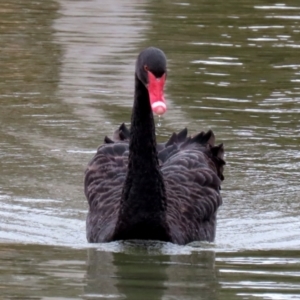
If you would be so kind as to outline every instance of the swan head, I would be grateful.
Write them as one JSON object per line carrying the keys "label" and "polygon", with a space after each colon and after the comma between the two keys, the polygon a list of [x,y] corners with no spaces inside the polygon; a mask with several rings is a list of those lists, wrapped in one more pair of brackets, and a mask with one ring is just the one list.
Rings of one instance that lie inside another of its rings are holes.
{"label": "swan head", "polygon": [[150,103],[152,110],[155,114],[161,115],[165,113],[167,109],[164,94],[164,87],[166,79],[167,73],[167,64],[166,57],[163,51],[157,48],[153,47],[149,47],[142,51],[139,55],[137,59],[136,66],[136,74],[138,78],[145,86],[148,90],[149,95]]}

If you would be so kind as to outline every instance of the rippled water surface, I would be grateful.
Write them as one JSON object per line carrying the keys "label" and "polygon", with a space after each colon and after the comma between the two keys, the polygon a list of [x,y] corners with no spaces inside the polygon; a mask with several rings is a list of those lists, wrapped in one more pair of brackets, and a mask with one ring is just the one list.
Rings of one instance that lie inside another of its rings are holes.
{"label": "rippled water surface", "polygon": [[[193,299],[300,299],[300,187],[299,115],[300,111],[300,4],[297,0],[271,1],[266,0],[224,1],[193,0],[188,2],[139,0],[43,1],[10,0],[0,6],[0,231],[1,289],[4,299]],[[83,193],[83,173],[86,165],[105,135],[110,135],[121,122],[129,124],[133,95],[133,77],[135,58],[141,49],[150,45],[161,47],[168,57],[168,80],[166,94],[169,110],[165,117],[158,121],[157,134],[159,140],[185,127],[192,133],[210,128],[214,130],[218,141],[225,143],[227,164],[222,192],[224,203],[220,210],[215,244],[194,244],[183,247],[166,244],[151,244],[114,243],[90,248],[85,239],[85,220],[87,206]]]}

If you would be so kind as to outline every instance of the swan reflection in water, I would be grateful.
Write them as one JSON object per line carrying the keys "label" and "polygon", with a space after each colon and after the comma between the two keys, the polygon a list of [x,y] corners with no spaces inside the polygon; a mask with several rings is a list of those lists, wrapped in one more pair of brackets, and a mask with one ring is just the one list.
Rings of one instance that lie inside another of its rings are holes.
{"label": "swan reflection in water", "polygon": [[215,252],[211,251],[192,252],[188,255],[184,254],[180,255],[170,255],[162,253],[163,243],[139,241],[141,242],[130,242],[123,244],[123,251],[117,253],[100,251],[95,248],[88,249],[88,258],[87,265],[86,284],[84,290],[85,296],[92,295],[100,295],[105,298],[148,299],[154,300],[165,299],[182,299],[219,299],[218,294],[220,287],[218,279],[218,272],[215,267]]}

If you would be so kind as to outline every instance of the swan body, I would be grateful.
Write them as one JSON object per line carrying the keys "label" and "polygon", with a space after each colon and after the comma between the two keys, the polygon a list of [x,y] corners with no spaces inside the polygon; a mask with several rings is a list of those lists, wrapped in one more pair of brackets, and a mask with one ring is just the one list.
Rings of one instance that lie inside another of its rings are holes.
{"label": "swan body", "polygon": [[88,165],[85,174],[85,193],[89,206],[86,225],[87,235],[87,241],[96,243],[130,239],[157,240],[181,244],[186,244],[193,241],[214,241],[216,229],[216,217],[218,208],[222,203],[220,192],[221,181],[223,180],[224,152],[223,144],[215,145],[215,137],[212,131],[201,132],[190,138],[186,129],[172,135],[166,143],[156,143],[153,113],[162,114],[167,110],[163,93],[163,88],[166,77],[166,59],[164,53],[159,49],[151,47],[141,52],[137,60],[135,76],[135,94],[130,131],[123,123],[116,131],[112,139],[105,137],[104,144],[99,147],[95,155]]}

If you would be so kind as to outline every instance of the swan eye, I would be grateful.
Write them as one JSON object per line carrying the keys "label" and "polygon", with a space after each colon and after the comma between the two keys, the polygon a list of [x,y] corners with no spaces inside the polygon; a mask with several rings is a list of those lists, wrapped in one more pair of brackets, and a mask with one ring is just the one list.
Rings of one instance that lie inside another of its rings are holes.
{"label": "swan eye", "polygon": [[149,69],[147,65],[144,65],[144,69],[147,73],[149,70]]}

